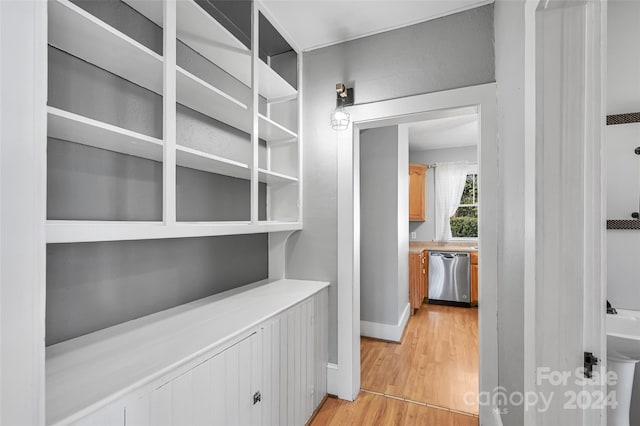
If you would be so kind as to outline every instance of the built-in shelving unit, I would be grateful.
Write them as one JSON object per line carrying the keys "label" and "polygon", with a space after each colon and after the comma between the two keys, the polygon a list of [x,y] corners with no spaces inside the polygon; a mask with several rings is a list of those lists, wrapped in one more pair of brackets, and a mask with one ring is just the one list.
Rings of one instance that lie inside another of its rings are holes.
{"label": "built-in shelving unit", "polygon": [[[255,91],[267,103],[242,95],[239,99],[228,91],[225,84],[196,74],[176,64],[176,56],[164,57],[68,0],[49,0],[49,44],[54,47],[162,96],[166,111],[171,100],[249,135],[248,141],[253,147],[246,156],[228,154],[226,146],[211,138],[206,149],[194,146],[187,140],[176,140],[176,134],[165,134],[162,138],[154,137],[52,106],[48,106],[48,137],[191,169],[252,181],[252,194],[258,194],[257,185],[266,184],[266,200],[253,196],[251,200],[252,220],[216,222],[174,222],[165,220],[158,222],[51,220],[47,222],[47,243],[171,238],[275,232],[301,229],[301,194],[298,119],[300,108],[297,89],[233,35],[229,30],[193,0],[176,1],[176,11],[165,16],[164,1],[122,0],[165,31],[170,27],[175,33],[176,41],[180,41],[209,61],[211,67],[218,67],[243,84],[248,92]],[[282,146],[293,146],[295,150],[285,155],[286,167],[282,167],[282,161],[273,161]],[[163,193],[165,197],[177,190],[175,181],[164,180]],[[266,150],[267,163],[253,164],[256,158],[254,151]],[[257,220],[260,203],[266,203],[266,220]],[[285,104],[294,114],[273,114]],[[164,74],[175,70],[175,81],[165,81]],[[169,209],[175,210],[175,196],[169,196]],[[255,13],[259,15],[262,5],[255,2]],[[258,19],[253,19],[253,31],[257,31]],[[164,130],[173,128],[165,123]],[[295,64],[299,77],[300,66]]]}
{"label": "built-in shelving unit", "polygon": [[[107,2],[48,0],[49,84],[47,102],[47,216],[47,297],[46,424],[91,424],[115,413],[108,405],[120,398],[127,404],[140,396],[142,387],[151,388],[157,378],[171,377],[185,366],[198,368],[203,354],[224,349],[243,332],[257,341],[263,327],[282,330],[274,318],[281,314],[290,331],[272,341],[306,355],[307,378],[318,376],[305,387],[290,383],[281,388],[292,408],[288,423],[303,424],[325,395],[326,349],[326,330],[314,335],[308,331],[325,329],[327,283],[262,282],[182,305],[198,295],[186,287],[190,278],[206,295],[229,289],[218,266],[212,267],[211,258],[244,275],[237,262],[251,263],[259,279],[280,275],[283,253],[282,244],[289,232],[302,229],[301,106],[301,55],[264,16],[264,5],[255,0],[243,22],[251,22],[251,49],[242,43],[246,27],[237,39],[227,28],[237,16],[215,6],[216,0],[126,0]],[[157,288],[162,274],[171,297],[149,304],[147,283]],[[54,312],[70,312],[77,325],[104,314],[101,320],[81,329],[55,317]],[[116,424],[139,424],[129,405],[111,418]],[[174,354],[153,349],[154,345],[167,346],[167,324],[175,325]],[[125,293],[106,284],[111,272],[124,277]],[[242,379],[253,366],[240,356],[237,373]],[[70,285],[69,271],[82,271],[78,286]],[[277,49],[261,50],[261,38],[276,42]],[[229,319],[225,312],[235,312],[242,321],[217,321],[217,317]],[[204,318],[223,327],[217,331],[200,320]],[[144,301],[133,305],[129,288]],[[156,255],[161,252],[168,257],[169,269]],[[185,238],[189,241],[142,241]],[[201,289],[204,281],[214,281],[213,286]],[[299,365],[290,362],[290,371],[299,371]],[[322,292],[317,304],[308,300]],[[275,359],[273,366],[280,370],[283,364]],[[140,333],[130,334],[132,323]],[[193,333],[194,324],[205,333]],[[202,238],[198,237],[235,236],[230,238]],[[228,419],[220,423],[244,423]],[[170,305],[172,310],[156,312]]]}
{"label": "built-in shelving unit", "polygon": [[[251,88],[251,51],[223,26],[193,0],[177,1],[177,37],[183,42],[247,86]],[[264,62],[260,60],[258,66],[259,94],[268,100],[278,98],[295,96],[298,91]],[[163,26],[162,2],[143,0],[123,0],[128,4],[159,26]]]}

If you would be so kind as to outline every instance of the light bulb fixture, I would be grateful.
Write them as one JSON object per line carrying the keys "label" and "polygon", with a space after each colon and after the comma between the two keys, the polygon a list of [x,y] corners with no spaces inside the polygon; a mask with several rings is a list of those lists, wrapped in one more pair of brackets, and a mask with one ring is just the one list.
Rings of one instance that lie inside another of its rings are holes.
{"label": "light bulb fixture", "polygon": [[331,127],[335,130],[346,130],[350,123],[350,114],[344,110],[345,106],[353,105],[354,101],[354,97],[353,88],[347,89],[344,84],[338,83],[336,86],[336,107],[330,116]]}

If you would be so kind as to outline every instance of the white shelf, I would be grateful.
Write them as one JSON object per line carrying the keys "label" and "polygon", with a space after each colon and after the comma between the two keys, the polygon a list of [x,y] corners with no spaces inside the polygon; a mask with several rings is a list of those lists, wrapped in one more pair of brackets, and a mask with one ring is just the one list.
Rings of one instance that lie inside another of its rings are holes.
{"label": "white shelf", "polygon": [[77,143],[84,145],[157,161],[163,161],[163,141],[159,139],[125,129],[52,107],[47,107],[48,117],[47,124],[49,137]]}
{"label": "white shelf", "polygon": [[[251,88],[251,51],[223,26],[196,3],[192,0],[182,0],[177,2],[177,38],[247,86]],[[258,68],[259,84],[259,94],[268,99],[296,96],[297,91],[276,72],[260,59]],[[163,26],[162,3],[157,1],[141,0],[124,0],[129,5],[158,25]]]}
{"label": "white shelf", "polygon": [[48,5],[48,32],[49,44],[154,92],[162,94],[163,90],[163,80],[162,57],[138,42],[101,21],[81,8],[66,0],[49,0]]}
{"label": "white shelf", "polygon": [[[251,133],[252,127],[249,111],[247,106],[221,90],[183,69],[178,66],[176,75],[177,81],[177,102],[183,105],[247,133]],[[293,141],[297,140],[297,134],[263,115],[258,113],[259,123],[259,137],[269,142]]]}
{"label": "white shelf", "polygon": [[274,121],[261,114],[258,114],[259,122],[259,137],[269,142],[273,142],[277,143],[283,141],[288,141],[297,139],[297,134]]}
{"label": "white shelf", "polygon": [[177,66],[176,72],[177,88],[177,102],[210,117],[246,132],[250,132],[250,120],[248,106],[187,71]]}
{"label": "white shelf", "polygon": [[183,146],[176,146],[176,165],[212,173],[245,179],[250,179],[250,169],[248,165],[243,163],[221,157]]}
{"label": "white shelf", "polygon": [[298,178],[275,172],[270,171],[263,169],[258,169],[259,175],[259,181],[266,183],[269,185],[280,185],[294,183],[298,182]]}
{"label": "white shelf", "polygon": [[283,222],[275,221],[254,223],[241,221],[233,222],[180,222],[175,225],[169,226],[161,222],[133,222],[123,221],[119,222],[99,221],[47,221],[46,229],[47,237],[47,243],[65,243],[138,240],[154,239],[183,238],[206,236],[236,235],[301,230],[303,225],[299,222]]}
{"label": "white shelf", "polygon": [[264,97],[268,100],[294,96],[297,94],[297,90],[295,89],[275,71],[269,67],[266,63],[261,60],[258,60],[258,69],[259,91],[260,95]]}

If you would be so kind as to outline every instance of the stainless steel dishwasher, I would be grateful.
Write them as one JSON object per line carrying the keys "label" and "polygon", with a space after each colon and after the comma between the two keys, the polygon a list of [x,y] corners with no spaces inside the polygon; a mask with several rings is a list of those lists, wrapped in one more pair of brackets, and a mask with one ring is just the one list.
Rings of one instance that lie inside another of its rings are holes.
{"label": "stainless steel dishwasher", "polygon": [[429,270],[428,293],[429,303],[453,305],[456,306],[470,306],[470,257],[469,253],[459,252],[429,252]]}

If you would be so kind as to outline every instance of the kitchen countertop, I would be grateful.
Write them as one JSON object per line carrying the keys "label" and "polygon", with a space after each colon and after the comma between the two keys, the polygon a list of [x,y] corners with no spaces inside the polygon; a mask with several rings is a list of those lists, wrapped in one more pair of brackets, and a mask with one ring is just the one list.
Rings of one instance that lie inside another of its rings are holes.
{"label": "kitchen countertop", "polygon": [[428,241],[410,241],[410,252],[417,253],[424,250],[431,251],[439,251],[462,252],[469,252],[478,251],[477,247],[478,243],[474,241],[466,242],[450,242]]}

